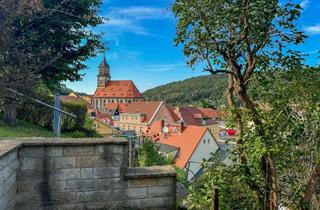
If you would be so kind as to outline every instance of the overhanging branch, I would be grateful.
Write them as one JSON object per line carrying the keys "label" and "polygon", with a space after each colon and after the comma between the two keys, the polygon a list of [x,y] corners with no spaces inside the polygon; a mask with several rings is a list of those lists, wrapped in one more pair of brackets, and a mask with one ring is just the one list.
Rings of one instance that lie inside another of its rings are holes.
{"label": "overhanging branch", "polygon": [[235,76],[237,75],[233,72],[226,70],[214,70],[210,68],[204,68],[203,71],[206,71],[211,73],[212,74],[224,73],[231,74]]}

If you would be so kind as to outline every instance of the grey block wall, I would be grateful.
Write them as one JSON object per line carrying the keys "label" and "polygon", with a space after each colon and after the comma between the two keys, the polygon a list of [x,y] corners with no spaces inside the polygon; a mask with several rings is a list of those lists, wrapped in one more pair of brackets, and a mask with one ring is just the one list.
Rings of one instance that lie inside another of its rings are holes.
{"label": "grey block wall", "polygon": [[12,210],[15,208],[16,196],[17,187],[16,182],[17,170],[18,166],[17,151],[13,151],[3,156],[5,157],[0,157],[0,210]]}
{"label": "grey block wall", "polygon": [[6,157],[0,173],[0,183],[6,183],[0,189],[1,201],[0,209],[15,209],[19,210],[48,209],[160,209],[175,209],[175,171],[170,167],[128,168],[128,147],[127,143],[113,143],[108,142],[104,144],[80,145],[51,144],[25,145]]}

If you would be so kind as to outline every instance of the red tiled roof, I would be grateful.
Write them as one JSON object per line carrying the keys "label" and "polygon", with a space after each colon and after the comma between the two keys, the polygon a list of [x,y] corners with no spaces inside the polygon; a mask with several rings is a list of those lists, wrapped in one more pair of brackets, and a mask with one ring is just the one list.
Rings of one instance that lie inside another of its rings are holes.
{"label": "red tiled roof", "polygon": [[218,112],[212,109],[207,108],[189,107],[179,107],[175,109],[175,112],[180,118],[182,120],[188,125],[192,125],[201,126],[202,124],[202,119],[206,119],[206,124],[213,124],[217,123],[214,119],[214,118],[219,115],[217,114]]}
{"label": "red tiled roof", "polygon": [[139,113],[144,115],[144,118],[142,122],[144,122],[146,123],[150,121],[153,116],[156,112],[158,108],[162,102],[156,101],[158,102],[153,101],[151,102],[135,102],[128,104],[124,111],[124,113]]}
{"label": "red tiled roof", "polygon": [[97,88],[94,94],[94,97],[103,98],[143,98],[143,97],[133,82],[134,81],[128,80],[120,80],[118,81],[109,81],[106,86],[105,88]]}
{"label": "red tiled roof", "polygon": [[77,97],[71,96],[63,95],[61,96],[60,97],[60,101],[63,103],[74,102],[78,102],[86,104],[88,110],[92,110],[94,109],[91,104],[86,101],[81,97]]}
{"label": "red tiled roof", "polygon": [[221,110],[216,110],[209,108],[199,108],[199,109],[206,117],[213,118],[222,117],[223,113]]}
{"label": "red tiled roof", "polygon": [[125,103],[109,103],[105,105],[105,109],[109,110],[113,110],[118,109],[119,113],[121,113],[125,112],[125,111],[127,108],[129,104]]}
{"label": "red tiled roof", "polygon": [[181,120],[180,116],[178,115],[179,114],[174,111],[174,107],[172,107],[168,105],[167,106],[167,107],[170,113],[174,120],[174,121],[178,122],[177,121]]}
{"label": "red tiled roof", "polygon": [[113,126],[114,124],[114,122],[110,115],[106,114],[104,114],[97,112],[96,115],[96,119],[97,119],[103,122],[109,124],[107,125]]}
{"label": "red tiled roof", "polygon": [[183,132],[180,133],[178,125],[172,125],[168,126],[169,131],[166,137],[161,131],[161,122],[155,121],[151,126],[147,135],[151,137],[155,140],[159,140],[160,143],[172,146],[179,148],[179,152],[178,155],[175,159],[175,165],[181,168],[184,168],[188,162],[197,146],[205,133],[209,129],[201,126],[191,126],[193,125],[184,126]]}

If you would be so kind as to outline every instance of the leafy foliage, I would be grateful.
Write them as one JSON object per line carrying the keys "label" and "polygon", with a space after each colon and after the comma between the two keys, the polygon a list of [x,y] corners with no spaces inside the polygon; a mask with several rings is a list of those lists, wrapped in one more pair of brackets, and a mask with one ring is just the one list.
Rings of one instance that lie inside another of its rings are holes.
{"label": "leafy foliage", "polygon": [[225,75],[218,75],[214,76],[201,76],[192,78],[177,82],[174,82],[164,85],[148,90],[143,93],[144,97],[148,100],[155,100],[159,101],[161,100],[165,101],[170,104],[175,105],[198,105],[202,106],[203,103],[199,101],[206,101],[210,102],[213,106],[218,107],[225,104],[225,97],[224,93],[226,86],[227,79]]}
{"label": "leafy foliage", "polygon": [[160,165],[164,165],[168,164],[167,160],[166,160],[165,156],[160,153],[159,154],[159,150],[156,145],[153,141],[148,139],[144,139],[142,143],[142,145],[139,149],[138,163],[140,167],[149,166]]}
{"label": "leafy foliage", "polygon": [[[304,194],[312,172],[320,162],[320,146],[319,142],[320,132],[320,90],[313,88],[320,86],[320,70],[316,68],[300,68],[287,71],[268,71],[260,72],[252,81],[250,88],[250,95],[258,101],[259,106],[258,110],[263,119],[263,137],[257,129],[253,129],[252,118],[243,108],[242,113],[245,126],[243,136],[243,142],[240,146],[241,151],[245,154],[247,163],[243,166],[238,160],[238,149],[229,151],[233,164],[229,166],[223,165],[213,158],[214,163],[205,163],[205,172],[203,177],[191,184],[188,197],[185,202],[192,209],[209,209],[212,199],[212,185],[218,188],[220,205],[221,209],[259,209],[261,205],[249,185],[253,183],[262,187],[265,183],[264,173],[260,163],[261,157],[267,154],[273,157],[277,173],[277,187],[279,195],[279,204],[292,209],[298,209],[305,205],[315,209],[320,207],[319,198],[320,194],[316,191],[313,195],[310,203],[306,204],[302,202],[301,197]],[[246,172],[248,165],[254,176],[249,176]],[[230,118],[231,124],[234,123],[234,119]]]}
{"label": "leafy foliage", "polygon": [[[261,102],[261,114],[263,117],[265,134],[262,140],[261,135],[251,128],[246,129],[245,141],[243,148],[247,154],[267,153],[274,158],[278,176],[279,201],[285,206],[294,209],[307,205],[311,208],[320,208],[320,203],[316,201],[319,199],[319,193],[314,192],[313,199],[306,205],[300,195],[304,196],[308,191],[307,184],[312,176],[312,171],[319,166],[319,162],[320,146],[319,142],[320,132],[320,93],[319,89],[315,88],[320,86],[320,68],[297,68],[287,71],[267,71],[260,73],[252,83],[251,95],[256,98]],[[256,147],[252,147],[252,143],[256,141],[257,137],[261,141],[259,151]],[[248,157],[253,164],[257,157],[248,154]]]}
{"label": "leafy foliage", "polygon": [[[11,89],[18,91],[26,95],[32,96],[36,90],[38,84],[43,82],[52,90],[56,89],[62,81],[68,80],[73,81],[80,80],[84,74],[79,73],[86,68],[84,61],[97,53],[96,48],[102,48],[100,41],[101,35],[91,31],[90,28],[102,23],[103,19],[97,15],[101,0],[32,0],[28,1],[22,0],[12,1],[0,0],[0,47],[0,103],[4,103],[8,105],[22,103],[17,94],[12,93]],[[14,124],[15,115],[9,117],[5,114],[5,121],[10,124]],[[9,113],[8,107],[4,113]],[[16,106],[7,106],[10,108]]]}
{"label": "leafy foliage", "polygon": [[247,185],[243,181],[243,177],[239,176],[239,172],[242,170],[238,164],[235,164],[231,166],[227,166],[221,163],[219,159],[217,154],[212,157],[211,162],[204,162],[203,166],[204,168],[204,174],[198,179],[192,182],[189,188],[189,193],[187,197],[184,201],[184,205],[188,207],[188,209],[198,210],[207,209],[211,209],[212,203],[213,190],[217,188],[219,195],[219,208],[226,210],[239,209],[258,209],[260,208],[259,204],[256,199],[254,194]]}
{"label": "leafy foliage", "polygon": [[[211,1],[207,0],[175,0],[172,9],[178,20],[176,44],[183,44],[184,52],[188,63],[191,67],[206,64],[204,70],[214,74],[223,72],[228,74],[228,87],[226,93],[229,109],[232,113],[231,123],[238,128],[237,149],[235,164],[239,164],[244,169],[237,172],[247,186],[254,192],[263,209],[277,209],[284,202],[280,197],[279,191],[281,172],[277,167],[284,167],[285,159],[279,158],[284,156],[284,151],[292,151],[284,142],[295,141],[301,133],[301,121],[297,120],[297,112],[291,112],[292,108],[283,104],[284,110],[272,109],[283,102],[282,97],[286,98],[287,95],[283,95],[275,89],[269,88],[279,94],[268,104],[272,111],[259,107],[259,103],[265,105],[265,101],[254,101],[260,98],[254,98],[249,95],[250,85],[256,72],[267,70],[282,71],[291,75],[291,70],[303,67],[303,60],[299,51],[293,51],[292,45],[302,43],[306,36],[296,28],[296,21],[299,17],[302,9],[299,4],[295,4],[290,1],[268,0],[236,0],[232,1],[224,0]],[[260,92],[269,92],[265,89],[265,85],[261,80],[259,84]],[[313,187],[306,187],[306,192],[314,193]],[[281,89],[286,89],[285,84],[279,82]],[[273,85],[277,86],[277,81],[275,80]],[[286,117],[284,113],[293,115]],[[239,105],[235,101],[239,99]],[[305,202],[311,201],[305,198]]]}
{"label": "leafy foliage", "polygon": [[[68,136],[77,138],[82,137],[98,137],[99,135],[94,131],[93,126],[93,122],[87,114],[87,110],[86,103],[78,102],[72,102],[62,103],[61,108],[65,111],[72,113],[78,117],[74,118],[61,114],[61,130]],[[37,126],[51,130],[52,128],[53,110],[40,104],[34,102],[29,100],[25,100],[25,102],[17,108],[19,119],[33,124]],[[43,83],[37,87],[37,91],[33,97],[38,98],[42,101],[49,104],[54,104],[54,98],[51,92],[47,86]]]}

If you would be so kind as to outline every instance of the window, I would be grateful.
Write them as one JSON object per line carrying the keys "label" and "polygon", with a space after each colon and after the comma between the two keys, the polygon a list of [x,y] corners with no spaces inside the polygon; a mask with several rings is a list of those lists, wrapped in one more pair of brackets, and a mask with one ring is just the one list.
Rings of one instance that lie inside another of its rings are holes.
{"label": "window", "polygon": [[204,138],[203,143],[204,144],[206,144],[206,140]]}
{"label": "window", "polygon": [[210,139],[207,140],[208,144],[210,144]]}

